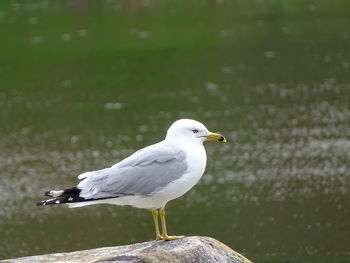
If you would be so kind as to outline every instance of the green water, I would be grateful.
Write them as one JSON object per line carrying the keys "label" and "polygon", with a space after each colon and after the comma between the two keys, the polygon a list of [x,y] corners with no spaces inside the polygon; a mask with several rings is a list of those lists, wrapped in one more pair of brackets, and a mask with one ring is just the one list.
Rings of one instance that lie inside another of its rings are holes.
{"label": "green water", "polygon": [[222,133],[229,138],[229,144],[206,143],[208,162],[206,172],[199,184],[186,195],[167,205],[169,234],[202,235],[215,237],[256,262],[350,262],[350,30],[350,3],[346,1],[288,1],[272,0],[248,1],[1,1],[0,9],[0,259],[6,258],[142,242],[154,238],[153,224],[150,212],[129,207],[103,206],[69,209],[64,206],[36,207],[35,202],[41,199],[46,189],[72,186],[77,183],[76,176],[83,172],[110,166],[140,148],[161,140],[170,124],[180,118],[192,118],[203,122],[210,130]]}

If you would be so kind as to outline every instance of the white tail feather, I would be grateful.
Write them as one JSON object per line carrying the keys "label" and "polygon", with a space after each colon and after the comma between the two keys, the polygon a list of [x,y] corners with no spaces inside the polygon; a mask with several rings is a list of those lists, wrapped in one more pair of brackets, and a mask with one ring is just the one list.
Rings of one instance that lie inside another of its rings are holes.
{"label": "white tail feather", "polygon": [[48,195],[54,197],[58,197],[62,195],[64,191],[65,190],[51,190]]}

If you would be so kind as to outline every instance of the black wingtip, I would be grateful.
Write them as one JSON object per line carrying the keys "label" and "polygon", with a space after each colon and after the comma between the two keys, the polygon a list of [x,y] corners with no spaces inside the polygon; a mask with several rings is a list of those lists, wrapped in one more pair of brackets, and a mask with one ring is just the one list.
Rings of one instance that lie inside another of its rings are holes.
{"label": "black wingtip", "polygon": [[79,202],[92,201],[104,199],[114,198],[118,196],[106,197],[107,198],[88,199],[83,198],[85,197],[80,197],[79,194],[82,191],[76,187],[72,187],[64,190],[55,191],[53,190],[45,192],[45,196],[49,196],[54,198],[46,200],[41,201],[36,203],[37,206],[42,206],[58,204],[71,203]]}
{"label": "black wingtip", "polygon": [[52,204],[47,201],[49,200],[42,200],[44,201],[36,202],[37,207],[38,206],[43,206],[48,204]]}
{"label": "black wingtip", "polygon": [[60,199],[58,198],[54,198],[52,199],[44,200],[36,203],[37,206],[43,206],[47,205],[60,204],[62,203]]}

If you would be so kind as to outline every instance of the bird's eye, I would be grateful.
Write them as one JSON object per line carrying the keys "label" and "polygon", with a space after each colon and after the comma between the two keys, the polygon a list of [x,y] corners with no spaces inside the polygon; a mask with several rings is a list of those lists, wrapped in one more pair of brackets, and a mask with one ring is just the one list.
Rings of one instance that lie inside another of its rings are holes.
{"label": "bird's eye", "polygon": [[197,133],[200,132],[196,129],[192,130],[193,133]]}

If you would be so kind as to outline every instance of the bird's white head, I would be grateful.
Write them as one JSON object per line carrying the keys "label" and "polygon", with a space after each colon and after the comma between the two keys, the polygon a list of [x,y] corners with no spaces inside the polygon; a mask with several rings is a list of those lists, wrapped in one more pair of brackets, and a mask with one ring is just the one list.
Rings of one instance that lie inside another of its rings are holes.
{"label": "bird's white head", "polygon": [[166,140],[170,140],[175,142],[180,141],[188,143],[198,143],[202,144],[205,140],[219,141],[226,142],[226,138],[220,134],[210,132],[203,124],[197,121],[189,119],[181,119],[174,122],[167,131]]}

